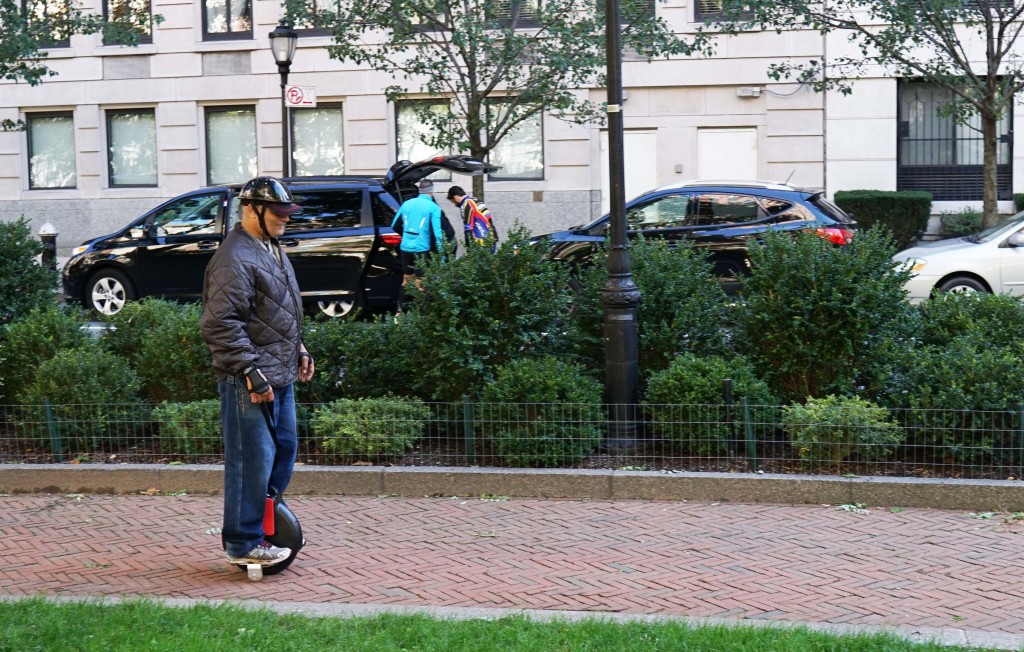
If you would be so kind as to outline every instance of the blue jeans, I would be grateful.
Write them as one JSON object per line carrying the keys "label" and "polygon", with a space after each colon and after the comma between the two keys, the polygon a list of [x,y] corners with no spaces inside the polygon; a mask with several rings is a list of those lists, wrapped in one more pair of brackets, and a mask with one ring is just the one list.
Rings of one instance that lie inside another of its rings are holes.
{"label": "blue jeans", "polygon": [[223,536],[228,555],[242,557],[264,540],[263,520],[266,496],[270,493],[283,494],[291,479],[297,450],[297,437],[293,385],[274,389],[274,403],[252,404],[244,379],[240,377],[229,377],[217,383],[221,401],[221,417],[225,455]]}

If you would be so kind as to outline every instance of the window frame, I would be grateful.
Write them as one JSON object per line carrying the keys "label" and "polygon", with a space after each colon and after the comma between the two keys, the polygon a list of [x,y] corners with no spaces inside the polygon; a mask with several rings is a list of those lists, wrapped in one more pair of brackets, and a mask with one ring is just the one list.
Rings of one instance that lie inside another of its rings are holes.
{"label": "window frame", "polygon": [[25,127],[27,142],[27,186],[29,190],[64,190],[77,188],[77,149],[72,142],[71,153],[71,161],[74,172],[74,180],[71,185],[55,186],[36,186],[33,182],[33,162],[34,155],[32,122],[37,119],[54,118],[66,118],[70,120],[72,132],[74,136],[75,123],[73,111],[44,111],[27,113],[25,117]]}
{"label": "window frame", "polygon": [[249,27],[247,30],[231,31],[231,25],[232,21],[230,12],[231,4],[231,0],[223,0],[227,11],[227,31],[214,33],[209,31],[209,19],[208,4],[210,0],[202,0],[201,5],[202,36],[204,42],[213,41],[242,40],[249,40],[253,39],[253,0],[246,0],[248,8],[249,20]]}
{"label": "window frame", "polygon": [[[159,183],[159,174],[158,149],[156,144],[157,134],[155,108],[133,108],[131,109],[111,109],[105,111],[107,173],[108,188],[158,187]],[[113,138],[112,119],[120,115],[144,115],[153,115],[153,130],[152,134],[154,147],[154,177],[152,183],[137,184],[115,183],[114,168],[114,157],[112,153],[115,144],[112,139]]]}
{"label": "window frame", "polygon": [[240,105],[212,105],[203,107],[203,123],[205,147],[205,171],[206,185],[223,185],[231,183],[244,181],[255,176],[255,173],[248,173],[247,179],[223,180],[214,180],[211,175],[211,153],[214,149],[211,144],[210,118],[212,114],[227,113],[234,111],[244,111],[252,114],[253,124],[253,152],[254,168],[258,171],[259,139],[256,105],[242,104]]}

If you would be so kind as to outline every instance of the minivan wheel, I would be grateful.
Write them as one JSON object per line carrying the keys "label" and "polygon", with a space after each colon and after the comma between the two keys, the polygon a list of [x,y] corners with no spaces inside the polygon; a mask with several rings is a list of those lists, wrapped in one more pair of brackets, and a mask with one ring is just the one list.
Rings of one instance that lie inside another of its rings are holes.
{"label": "minivan wheel", "polygon": [[353,295],[341,298],[317,302],[316,306],[320,313],[325,316],[331,318],[344,318],[352,316],[358,311],[359,303]]}
{"label": "minivan wheel", "polygon": [[116,270],[102,270],[94,275],[90,280],[87,286],[86,297],[87,308],[91,308],[97,312],[108,316],[116,314],[121,311],[127,301],[135,299],[135,294],[127,277],[122,273]]}
{"label": "minivan wheel", "polygon": [[988,288],[978,280],[974,278],[965,276],[958,276],[947,280],[941,284],[936,288],[941,292],[947,292],[970,293],[978,292],[985,293],[989,292]]}

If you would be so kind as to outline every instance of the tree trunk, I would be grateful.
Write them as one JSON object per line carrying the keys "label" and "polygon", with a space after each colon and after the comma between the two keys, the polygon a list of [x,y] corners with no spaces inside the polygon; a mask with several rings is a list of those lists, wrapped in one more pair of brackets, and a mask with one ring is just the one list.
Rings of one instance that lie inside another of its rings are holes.
{"label": "tree trunk", "polygon": [[998,159],[998,140],[997,135],[998,117],[984,111],[981,115],[983,143],[983,225],[987,227],[995,225],[999,218],[997,201],[998,187],[997,163]]}

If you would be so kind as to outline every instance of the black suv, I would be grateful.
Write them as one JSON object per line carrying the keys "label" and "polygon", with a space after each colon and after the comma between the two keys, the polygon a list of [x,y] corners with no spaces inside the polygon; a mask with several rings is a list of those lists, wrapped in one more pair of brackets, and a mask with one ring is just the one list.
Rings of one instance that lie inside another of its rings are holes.
{"label": "black suv", "polygon": [[[440,169],[473,176],[497,169],[469,156],[438,156],[416,164],[399,160],[384,177],[346,176],[289,178],[284,180],[303,210],[290,216],[285,234],[280,241],[294,267],[306,309],[337,317],[353,314],[361,309],[393,309],[397,302],[402,276],[398,248],[401,237],[389,228],[400,203],[417,192],[416,182]],[[242,184],[209,187],[187,193],[162,204],[115,233],[95,238],[74,249],[62,272],[64,299],[109,316],[121,310],[126,301],[151,296],[184,301],[198,301],[201,297],[205,267],[227,232],[238,219],[238,193]]]}
{"label": "black suv", "polygon": [[[758,182],[710,182],[696,181],[662,187],[634,198],[626,204],[627,231],[630,238],[642,233],[645,238],[673,241],[685,240],[706,251],[715,274],[722,278],[726,290],[735,291],[749,267],[747,256],[748,242],[771,230],[788,231],[809,230],[837,245],[847,245],[853,238],[854,220],[818,191],[797,189],[786,185]],[[547,242],[552,258],[578,264],[586,262],[605,239],[611,216],[606,215],[591,224],[534,238],[534,242]]]}

